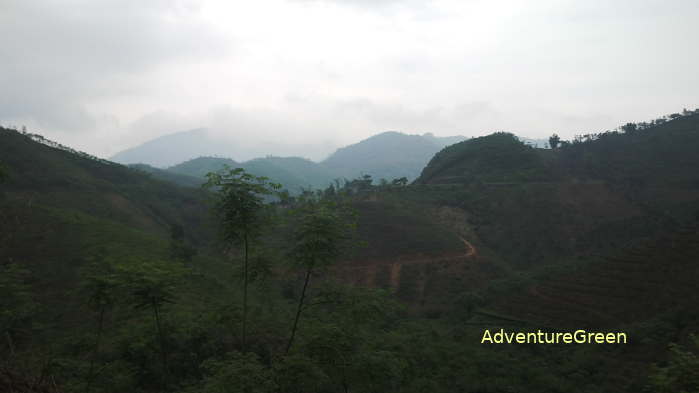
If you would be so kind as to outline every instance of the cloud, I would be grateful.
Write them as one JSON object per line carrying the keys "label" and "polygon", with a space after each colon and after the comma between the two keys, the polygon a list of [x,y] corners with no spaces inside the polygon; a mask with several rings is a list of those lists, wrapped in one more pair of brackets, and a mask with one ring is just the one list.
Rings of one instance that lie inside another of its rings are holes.
{"label": "cloud", "polygon": [[13,119],[33,123],[41,127],[75,131],[94,130],[99,116],[91,111],[93,102],[116,96],[136,94],[149,87],[138,84],[133,75],[141,75],[169,63],[193,62],[203,57],[221,56],[227,52],[229,44],[196,18],[196,9],[163,1],[111,1],[36,2],[18,1],[4,2],[0,22],[0,81],[4,91],[0,99],[0,120]]}
{"label": "cloud", "polygon": [[348,144],[386,130],[477,136],[497,130],[518,132],[529,137],[544,137],[555,131],[565,139],[582,130],[597,131],[699,105],[699,54],[691,49],[699,30],[699,9],[689,0],[675,0],[671,6],[658,0],[589,1],[549,0],[487,2],[483,0],[269,0],[237,2],[223,0],[171,1],[102,0],[32,1],[4,0],[0,18],[0,123],[23,125],[74,147],[104,156],[168,133],[203,127],[227,134],[251,152],[281,154],[308,148],[306,156],[320,157],[332,146]]}

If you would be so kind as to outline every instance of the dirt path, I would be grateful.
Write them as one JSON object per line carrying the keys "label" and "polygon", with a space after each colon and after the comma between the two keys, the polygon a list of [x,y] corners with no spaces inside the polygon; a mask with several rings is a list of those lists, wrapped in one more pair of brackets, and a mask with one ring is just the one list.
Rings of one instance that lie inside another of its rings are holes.
{"label": "dirt path", "polygon": [[472,245],[469,241],[462,237],[460,237],[460,238],[467,248],[467,253],[466,251],[465,257],[469,258],[470,257],[474,257],[478,255],[476,247]]}
{"label": "dirt path", "polygon": [[[390,263],[390,265],[402,265],[423,264],[433,262],[450,262],[459,260],[463,258],[469,258],[478,256],[477,248],[467,240],[460,236],[459,237],[466,247],[466,253],[462,255],[455,255],[432,257],[419,258],[402,260],[398,259]],[[364,269],[373,266],[375,261],[371,261],[370,264],[349,266],[343,266],[342,269]],[[400,270],[399,266],[398,270]]]}

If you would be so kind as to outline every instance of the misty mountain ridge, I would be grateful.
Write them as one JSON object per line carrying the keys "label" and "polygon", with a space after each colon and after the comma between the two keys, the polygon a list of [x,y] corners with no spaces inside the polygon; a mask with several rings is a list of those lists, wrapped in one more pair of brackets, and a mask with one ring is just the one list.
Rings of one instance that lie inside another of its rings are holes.
{"label": "misty mountain ridge", "polygon": [[411,135],[395,131],[383,132],[351,145],[339,149],[319,163],[302,157],[282,157],[274,155],[242,161],[232,160],[234,147],[230,143],[215,139],[207,130],[202,128],[163,136],[117,154],[112,157],[114,161],[125,164],[143,164],[150,167],[139,167],[157,177],[165,179],[167,175],[161,170],[189,177],[178,179],[180,184],[191,185],[191,178],[203,179],[208,172],[220,170],[224,165],[241,166],[255,175],[268,177],[272,180],[287,185],[291,191],[298,192],[301,188],[324,187],[337,178],[346,178],[351,179],[366,174],[372,175],[375,179],[416,178],[432,156],[444,147],[468,139],[463,136],[437,137],[430,133],[419,135]]}
{"label": "misty mountain ridge", "polygon": [[209,128],[197,128],[161,136],[136,146],[119,152],[110,157],[110,160],[123,164],[145,164],[162,169],[199,157],[219,157],[232,158],[243,161],[272,154],[276,156],[307,156],[319,158],[324,156],[336,146],[328,146],[328,142],[300,143],[288,143],[276,140],[259,140],[245,137],[249,134],[236,135]]}
{"label": "misty mountain ridge", "polygon": [[[300,157],[284,157],[273,155],[242,161],[234,160],[236,148],[229,141],[218,139],[206,129],[202,128],[163,136],[112,156],[112,160],[129,165],[139,164],[141,169],[156,177],[189,186],[197,182],[202,183],[207,173],[217,171],[227,165],[233,167],[242,167],[254,175],[267,177],[286,186],[294,194],[304,188],[323,188],[337,179],[351,179],[370,174],[375,180],[384,179],[390,180],[404,177],[410,180],[416,179],[432,157],[445,147],[470,139],[462,135],[441,137],[431,133],[417,134],[408,134],[396,131],[388,131],[377,134],[353,144],[340,148],[320,162]],[[535,147],[547,147],[546,140],[518,137],[522,142]],[[274,150],[274,145],[268,145],[269,150]],[[177,175],[185,177],[171,177]]]}

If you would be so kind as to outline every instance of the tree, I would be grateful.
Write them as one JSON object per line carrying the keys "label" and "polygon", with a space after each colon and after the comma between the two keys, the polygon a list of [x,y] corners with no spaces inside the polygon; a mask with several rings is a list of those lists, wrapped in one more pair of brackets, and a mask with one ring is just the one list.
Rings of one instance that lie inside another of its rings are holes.
{"label": "tree", "polygon": [[97,328],[95,344],[90,362],[85,391],[89,392],[95,375],[94,370],[96,359],[100,351],[100,345],[103,332],[105,314],[113,308],[117,297],[116,292],[118,287],[118,283],[111,265],[109,262],[102,259],[98,259],[85,267],[82,272],[82,282],[81,291],[87,299],[87,302],[90,309],[97,313]]}
{"label": "tree", "polygon": [[251,175],[241,168],[232,169],[226,165],[223,170],[206,174],[208,179],[205,187],[216,190],[216,199],[214,208],[218,215],[223,240],[228,244],[235,245],[242,245],[243,249],[243,314],[241,324],[241,350],[245,352],[247,330],[247,317],[249,265],[249,258],[251,245],[260,235],[269,217],[267,207],[265,203],[265,196],[275,195],[282,185],[269,182],[268,178]]}
{"label": "tree", "polygon": [[0,162],[0,183],[4,182],[5,181],[7,177],[7,173],[4,166]]}
{"label": "tree", "polygon": [[392,180],[391,184],[395,186],[402,186],[400,187],[407,185],[408,181],[409,180],[405,177],[400,177],[402,178],[397,178]]}
{"label": "tree", "polygon": [[165,304],[174,303],[176,288],[187,270],[180,262],[138,258],[130,258],[119,262],[114,266],[116,278],[120,287],[124,288],[131,297],[131,302],[136,309],[150,308],[152,312],[160,347],[160,352],[163,371],[163,386],[167,387],[169,374],[167,349],[162,321],[162,309]]}
{"label": "tree", "polygon": [[[689,349],[685,349],[675,344],[670,344],[670,358],[667,365],[663,367],[654,366],[649,379],[651,389],[649,391],[661,393],[680,392],[695,392],[699,391],[699,357]],[[695,336],[690,336],[690,340],[695,349],[699,349],[699,337]]]}
{"label": "tree", "polygon": [[201,367],[206,375],[203,381],[186,392],[207,393],[270,393],[276,391],[276,387],[271,370],[263,365],[256,354],[249,352],[244,354],[239,352],[227,353],[223,360],[209,359],[203,362]]}
{"label": "tree", "polygon": [[555,133],[549,137],[549,144],[551,149],[556,149],[558,146],[560,142],[560,137],[556,134]]}
{"label": "tree", "polygon": [[34,297],[30,287],[26,282],[32,273],[16,264],[10,263],[8,264],[0,264],[0,333],[4,336],[2,340],[7,342],[8,349],[10,354],[14,354],[15,350],[13,337],[16,332],[23,330],[22,328],[29,325],[38,308],[38,304],[34,301]]}
{"label": "tree", "polygon": [[638,125],[634,123],[627,123],[621,127],[622,131],[627,134],[633,134],[634,132],[638,130]]}
{"label": "tree", "polygon": [[286,349],[287,355],[293,344],[304,305],[310,280],[315,271],[331,265],[341,253],[343,246],[351,237],[351,232],[357,227],[352,219],[353,215],[346,206],[336,201],[309,198],[301,201],[294,213],[296,216],[293,241],[290,256],[295,266],[304,272],[304,281],[288,343]]}
{"label": "tree", "polygon": [[171,224],[170,247],[170,258],[184,262],[191,262],[192,258],[197,254],[197,250],[188,244],[185,238],[184,228],[178,224]]}

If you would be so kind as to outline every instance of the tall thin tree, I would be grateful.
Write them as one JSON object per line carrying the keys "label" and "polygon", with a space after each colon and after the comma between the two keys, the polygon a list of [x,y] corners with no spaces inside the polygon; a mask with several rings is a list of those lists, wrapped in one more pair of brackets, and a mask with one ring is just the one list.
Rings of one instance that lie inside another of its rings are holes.
{"label": "tall thin tree", "polygon": [[351,237],[351,232],[356,227],[353,219],[354,215],[349,211],[348,207],[337,200],[330,200],[310,197],[301,201],[295,212],[297,219],[292,221],[294,225],[293,231],[293,243],[290,254],[292,260],[295,266],[303,271],[304,280],[288,342],[285,351],[288,355],[294,342],[298,328],[299,323],[305,304],[311,278],[316,271],[330,265],[340,256],[345,244]]}
{"label": "tall thin tree", "polygon": [[216,198],[214,207],[217,214],[223,239],[227,244],[242,246],[243,260],[243,290],[241,332],[241,349],[244,353],[246,348],[247,332],[249,265],[250,255],[253,244],[259,237],[269,217],[265,198],[271,195],[276,195],[281,185],[270,182],[268,178],[255,176],[240,168],[233,169],[227,166],[222,171],[207,173],[208,180],[204,187],[214,190]]}
{"label": "tall thin tree", "polygon": [[163,389],[167,391],[170,375],[168,363],[168,352],[162,318],[162,310],[165,304],[175,302],[177,286],[188,271],[180,262],[138,258],[130,258],[122,261],[115,266],[116,273],[120,286],[125,287],[130,294],[133,306],[138,309],[150,308],[152,312],[160,348],[160,352],[163,375]]}

